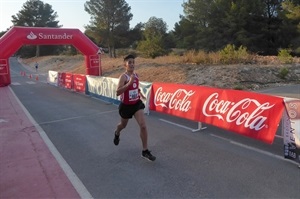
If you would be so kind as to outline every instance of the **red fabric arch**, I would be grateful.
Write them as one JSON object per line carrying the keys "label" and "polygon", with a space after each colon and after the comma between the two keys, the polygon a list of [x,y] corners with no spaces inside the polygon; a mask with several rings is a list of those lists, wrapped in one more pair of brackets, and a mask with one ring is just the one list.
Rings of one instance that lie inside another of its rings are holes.
{"label": "red fabric arch", "polygon": [[77,29],[50,28],[30,27],[24,27],[14,26],[5,34],[0,38],[0,87],[6,86],[10,84],[11,82],[9,66],[9,57],[15,53],[21,46],[26,45],[72,45],[81,52],[85,56],[86,72],[87,75],[92,75],[97,76],[102,75],[100,62],[99,47],[93,43],[90,39],[79,30]]}

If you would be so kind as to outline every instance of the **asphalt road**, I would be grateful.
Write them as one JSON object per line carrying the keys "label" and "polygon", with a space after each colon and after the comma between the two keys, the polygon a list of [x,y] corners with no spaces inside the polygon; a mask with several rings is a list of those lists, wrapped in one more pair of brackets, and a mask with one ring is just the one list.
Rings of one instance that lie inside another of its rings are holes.
{"label": "asphalt road", "polygon": [[[135,120],[130,121],[127,127],[122,134],[119,146],[113,144],[113,133],[119,118],[116,106],[85,95],[52,86],[46,83],[46,77],[40,74],[39,81],[20,76],[20,71],[26,71],[13,57],[10,61],[12,81],[10,86],[31,115],[48,136],[51,141],[91,195],[95,198],[299,198],[300,182],[300,170],[295,162],[283,159],[283,141],[280,135],[280,126],[274,143],[270,145],[211,126],[205,125],[207,129],[192,133],[192,129],[197,129],[197,123],[152,112],[146,117],[149,134],[149,148],[158,159],[153,163],[141,158],[141,142],[139,136],[138,127]],[[269,93],[275,95],[287,95],[299,98],[300,85],[269,89],[261,92]],[[36,73],[27,70],[27,74]]]}

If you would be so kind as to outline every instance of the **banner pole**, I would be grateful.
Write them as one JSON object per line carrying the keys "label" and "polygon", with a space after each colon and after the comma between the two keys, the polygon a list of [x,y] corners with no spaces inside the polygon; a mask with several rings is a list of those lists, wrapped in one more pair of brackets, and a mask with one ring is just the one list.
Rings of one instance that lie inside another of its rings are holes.
{"label": "banner pole", "polygon": [[202,127],[202,123],[200,122],[198,122],[198,128],[197,129],[193,129],[192,132],[195,132],[203,130],[207,128],[208,127]]}

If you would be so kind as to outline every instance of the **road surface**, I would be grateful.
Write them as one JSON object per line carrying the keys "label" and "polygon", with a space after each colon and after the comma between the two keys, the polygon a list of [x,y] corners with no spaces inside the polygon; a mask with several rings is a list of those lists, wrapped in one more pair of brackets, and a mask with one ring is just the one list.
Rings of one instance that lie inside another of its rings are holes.
{"label": "road surface", "polygon": [[[153,163],[141,158],[141,145],[137,123],[132,119],[122,134],[119,146],[113,145],[113,133],[118,122],[119,118],[116,106],[88,96],[53,86],[46,83],[46,76],[40,74],[38,81],[20,75],[20,71],[36,74],[18,63],[13,57],[10,61],[12,81],[11,88],[37,124],[46,134],[66,163],[81,183],[78,192],[85,190],[94,198],[299,198],[300,182],[300,172],[296,163],[283,159],[283,143],[280,126],[274,143],[271,145],[211,126],[206,125],[206,129],[202,131],[192,132],[192,130],[197,128],[197,123],[153,112],[146,117],[149,134],[149,148],[158,159]],[[260,92],[299,98],[300,85],[270,89]]]}

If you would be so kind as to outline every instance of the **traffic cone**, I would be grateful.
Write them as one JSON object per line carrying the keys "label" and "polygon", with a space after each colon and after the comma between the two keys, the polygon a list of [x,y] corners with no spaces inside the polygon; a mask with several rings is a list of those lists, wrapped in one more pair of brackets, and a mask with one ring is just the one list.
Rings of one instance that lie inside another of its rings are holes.
{"label": "traffic cone", "polygon": [[26,72],[24,70],[23,75],[24,76],[26,76]]}
{"label": "traffic cone", "polygon": [[32,79],[32,74],[31,75],[30,73],[29,78]]}
{"label": "traffic cone", "polygon": [[40,80],[39,79],[38,74],[36,77],[36,81]]}

